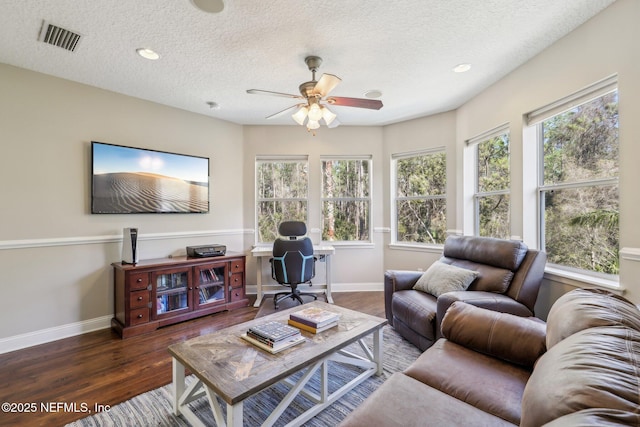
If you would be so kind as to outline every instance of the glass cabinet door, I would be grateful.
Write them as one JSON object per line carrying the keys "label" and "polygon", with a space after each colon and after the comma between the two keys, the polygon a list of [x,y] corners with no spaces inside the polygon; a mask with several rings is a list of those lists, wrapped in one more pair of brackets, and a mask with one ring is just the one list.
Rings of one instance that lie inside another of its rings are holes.
{"label": "glass cabinet door", "polygon": [[209,264],[197,268],[197,281],[196,290],[198,294],[195,296],[198,306],[221,303],[226,303],[225,280],[227,273],[227,263]]}
{"label": "glass cabinet door", "polygon": [[156,298],[154,311],[157,317],[161,316],[166,313],[174,313],[181,310],[187,310],[191,309],[189,301],[190,287],[190,276],[188,268],[181,270],[174,270],[154,273],[152,280],[154,281],[156,292]]}

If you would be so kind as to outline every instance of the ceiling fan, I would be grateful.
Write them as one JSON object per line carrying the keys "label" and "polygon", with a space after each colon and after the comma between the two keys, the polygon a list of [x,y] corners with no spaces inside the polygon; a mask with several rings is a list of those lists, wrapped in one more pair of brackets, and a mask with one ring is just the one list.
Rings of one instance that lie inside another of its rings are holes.
{"label": "ceiling fan", "polygon": [[379,110],[384,105],[379,100],[356,98],[328,96],[331,91],[341,82],[340,78],[331,74],[323,74],[317,82],[315,74],[323,60],[317,56],[309,56],[305,58],[305,62],[312,73],[312,80],[301,84],[299,88],[301,95],[297,95],[256,89],[246,90],[250,94],[259,94],[291,98],[303,101],[265,118],[268,119],[279,117],[293,110],[298,109],[291,117],[300,125],[306,125],[308,130],[318,129],[322,120],[330,128],[337,127],[340,123],[333,112],[328,109],[326,105],[344,106]]}

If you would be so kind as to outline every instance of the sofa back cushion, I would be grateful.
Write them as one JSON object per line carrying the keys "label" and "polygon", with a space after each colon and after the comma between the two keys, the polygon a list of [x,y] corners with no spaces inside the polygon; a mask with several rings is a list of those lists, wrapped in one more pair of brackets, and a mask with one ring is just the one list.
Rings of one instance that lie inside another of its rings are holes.
{"label": "sofa back cushion", "polygon": [[565,415],[589,408],[605,408],[632,413],[637,412],[640,402],[640,386],[638,372],[640,361],[640,332],[634,329],[622,326],[603,326],[588,329],[572,334],[552,347],[539,359],[523,393],[521,423],[521,427],[540,426]]}
{"label": "sofa back cushion", "polygon": [[450,236],[445,240],[442,262],[478,272],[478,277],[467,289],[473,291],[483,291],[505,293],[509,287],[514,276],[514,272],[518,269],[527,252],[528,248],[524,242],[483,237],[463,236]]}
{"label": "sofa back cushion", "polygon": [[546,342],[547,348],[551,348],[565,338],[575,333],[592,327],[605,326],[627,326],[640,332],[640,311],[634,304],[622,297],[604,290],[594,289],[576,289],[560,297],[551,308],[547,320],[547,333]]}
{"label": "sofa back cushion", "polygon": [[463,302],[457,301],[452,304],[447,311],[442,322],[442,333],[444,337],[451,341],[470,349],[516,364],[531,368],[540,356],[546,351],[545,342],[545,323],[539,319],[522,317],[477,307]]}

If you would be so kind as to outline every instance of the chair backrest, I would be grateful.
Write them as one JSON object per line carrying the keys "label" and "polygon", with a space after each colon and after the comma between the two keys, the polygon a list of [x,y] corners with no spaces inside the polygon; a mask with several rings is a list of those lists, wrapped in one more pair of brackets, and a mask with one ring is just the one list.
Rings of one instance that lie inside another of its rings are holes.
{"label": "chair backrest", "polygon": [[278,283],[284,284],[295,285],[309,281],[315,276],[315,260],[313,254],[313,243],[309,237],[303,237],[306,233],[306,226],[304,222],[294,221],[287,221],[280,224],[279,229],[280,237],[275,240],[273,246],[272,275]]}

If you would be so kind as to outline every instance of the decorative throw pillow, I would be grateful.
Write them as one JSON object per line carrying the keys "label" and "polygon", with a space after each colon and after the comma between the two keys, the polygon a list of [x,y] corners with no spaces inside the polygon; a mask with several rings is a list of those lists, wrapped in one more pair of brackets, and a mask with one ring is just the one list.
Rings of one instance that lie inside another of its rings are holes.
{"label": "decorative throw pillow", "polygon": [[462,268],[436,261],[429,268],[418,280],[413,288],[430,294],[436,297],[448,292],[466,290],[468,287],[478,275],[477,271],[470,270]]}

